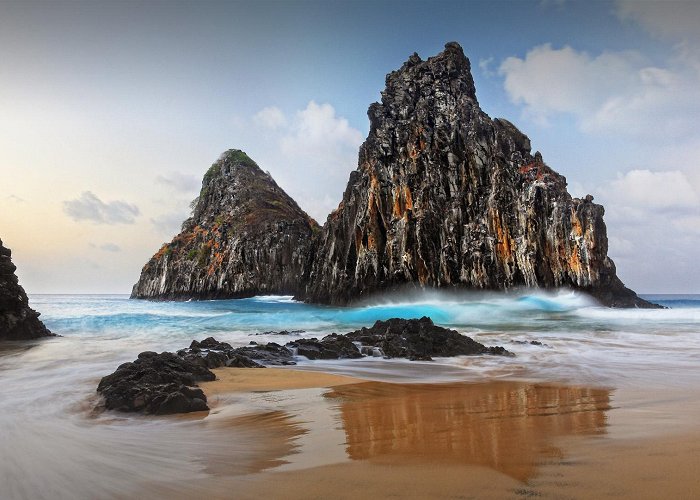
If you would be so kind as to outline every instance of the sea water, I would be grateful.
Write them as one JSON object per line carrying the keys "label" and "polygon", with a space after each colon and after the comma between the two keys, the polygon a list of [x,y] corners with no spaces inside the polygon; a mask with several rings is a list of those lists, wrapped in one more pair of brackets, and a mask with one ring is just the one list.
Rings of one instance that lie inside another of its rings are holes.
{"label": "sea water", "polygon": [[202,467],[186,458],[204,446],[210,455],[231,457],[228,450],[242,444],[234,459],[243,461],[255,448],[240,431],[222,444],[220,433],[200,427],[193,432],[192,422],[105,414],[94,416],[91,411],[97,402],[95,389],[100,379],[144,351],[173,351],[210,336],[235,346],[273,341],[281,344],[302,337],[322,337],[332,332],[343,333],[393,317],[414,318],[425,316],[487,345],[502,345],[517,356],[511,358],[490,356],[443,358],[428,363],[367,357],[360,360],[324,361],[297,360],[301,369],[317,369],[379,380],[417,382],[519,380],[616,389],[677,390],[697,391],[700,386],[700,295],[648,295],[643,297],[668,309],[611,309],[598,306],[589,297],[564,290],[556,294],[430,294],[386,297],[352,308],[309,305],[281,295],[235,300],[176,302],[131,301],[126,295],[31,295],[30,302],[50,330],[62,336],[28,343],[3,343],[0,352],[0,498],[96,498],[126,495],[125,477],[134,483],[156,475],[161,479],[206,476]]}

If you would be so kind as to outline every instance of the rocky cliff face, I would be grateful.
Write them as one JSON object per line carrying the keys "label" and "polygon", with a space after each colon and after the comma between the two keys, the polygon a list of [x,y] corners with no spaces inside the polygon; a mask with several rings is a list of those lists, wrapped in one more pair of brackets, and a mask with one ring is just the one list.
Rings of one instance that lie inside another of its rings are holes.
{"label": "rocky cliff face", "polygon": [[319,241],[306,296],[309,301],[342,304],[378,291],[406,285],[417,287],[453,287],[496,290],[520,287],[570,287],[585,290],[609,306],[649,306],[617,278],[613,262],[607,257],[607,240],[603,206],[592,203],[592,197],[574,199],[566,192],[566,180],[547,166],[539,153],[531,154],[530,140],[509,121],[489,118],[479,107],[468,60],[457,43],[448,43],[442,53],[423,62],[415,53],[398,71],[388,74],[381,102],[369,106],[370,132],[360,150],[358,169],[352,173],[340,207],[329,216]]}
{"label": "rocky cliff face", "polygon": [[139,280],[131,291],[134,298],[176,299],[238,298],[262,294],[302,294],[307,280],[306,272],[311,252],[311,243],[318,226],[285,192],[242,151],[230,150],[223,154],[204,176],[201,192],[194,206],[192,217],[184,222],[181,233],[157,252],[144,267]]}
{"label": "rocky cliff face", "polygon": [[147,298],[207,298],[240,297],[263,293],[290,293],[312,302],[342,304],[382,291],[404,288],[451,288],[505,290],[521,287],[551,288],[570,287],[588,292],[606,305],[620,307],[652,307],[621,283],[607,254],[608,247],[603,207],[592,202],[593,198],[577,199],[568,195],[565,178],[547,166],[539,153],[532,154],[529,139],[507,120],[490,118],[479,107],[468,60],[457,43],[448,43],[443,53],[424,61],[415,53],[399,70],[388,74],[381,102],[369,106],[370,132],[360,150],[358,170],[352,172],[340,206],[329,217],[322,231],[288,196],[241,151],[227,151],[205,176],[201,195],[192,218],[185,222],[182,233],[158,252],[144,268],[131,296]]}
{"label": "rocky cliff face", "polygon": [[40,314],[29,307],[27,296],[23,288],[19,285],[17,276],[15,274],[16,267],[11,260],[11,251],[3,246],[0,239],[0,340],[18,340],[33,339],[53,335],[38,318]]}

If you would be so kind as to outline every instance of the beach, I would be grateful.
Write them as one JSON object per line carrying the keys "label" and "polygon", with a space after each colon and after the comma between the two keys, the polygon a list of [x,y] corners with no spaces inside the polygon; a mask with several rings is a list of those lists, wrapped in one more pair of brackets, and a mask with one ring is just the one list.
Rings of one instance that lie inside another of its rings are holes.
{"label": "beach", "polygon": [[[201,384],[213,401],[212,417],[234,433],[241,428],[258,428],[271,444],[239,478],[209,482],[208,495],[230,498],[230,487],[236,486],[236,498],[370,498],[695,498],[700,492],[700,434],[692,422],[700,416],[699,398],[689,394],[626,394],[619,398],[610,389],[501,381],[481,383],[401,384],[361,380],[333,374],[282,368],[260,370],[216,369],[218,381]],[[240,406],[244,399],[246,408],[258,405],[256,413],[230,418],[230,406]],[[192,491],[179,491],[185,499]]]}
{"label": "beach", "polygon": [[[700,344],[698,299],[687,299],[674,309],[647,311],[602,309],[569,294],[554,296],[488,297],[373,304],[352,308],[315,307],[282,297],[184,303],[132,301],[125,296],[33,296],[48,327],[64,336],[22,344],[6,343],[0,351],[0,476],[3,499],[162,498],[694,498],[700,494],[697,476],[700,439]],[[417,361],[373,357],[345,360],[311,361],[297,356],[295,366],[215,370],[217,381],[202,383],[211,411],[159,417],[100,410],[96,388],[101,378],[144,351],[175,351],[210,336],[238,346],[351,331],[381,318],[427,316],[486,345],[503,345],[516,356],[463,356]]]}

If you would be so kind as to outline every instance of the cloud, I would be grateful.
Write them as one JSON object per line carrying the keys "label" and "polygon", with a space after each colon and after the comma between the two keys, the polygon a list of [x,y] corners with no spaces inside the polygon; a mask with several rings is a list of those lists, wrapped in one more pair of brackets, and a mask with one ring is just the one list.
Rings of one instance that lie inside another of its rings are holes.
{"label": "cloud", "polygon": [[497,75],[492,69],[494,61],[494,57],[489,57],[487,58],[483,58],[479,60],[478,65],[481,71],[485,76],[490,77]]}
{"label": "cloud", "polygon": [[[287,132],[281,140],[280,145],[282,155],[294,163],[295,188],[297,199],[305,201],[305,207],[313,216],[322,220],[340,201],[348,180],[349,173],[356,168],[359,147],[363,140],[362,132],[350,126],[348,121],[344,118],[336,116],[335,108],[327,103],[319,104],[311,100],[305,109],[298,112]],[[304,176],[299,176],[299,172],[304,172]]]}
{"label": "cloud", "polygon": [[[337,115],[334,107],[328,103],[318,103],[312,100],[305,107],[286,118],[278,108],[267,107],[254,115],[252,120],[255,125],[266,127],[264,144],[259,142],[260,133],[256,132],[257,137],[250,139],[257,146],[252,149],[252,156],[264,170],[268,170],[283,189],[299,203],[301,207],[321,223],[331,211],[336,208],[341,199],[351,171],[357,167],[358,149],[363,139],[363,134],[349,124],[348,120]],[[238,134],[245,136],[254,132],[242,130]]]}
{"label": "cloud", "polygon": [[272,106],[268,107],[265,107],[253,116],[253,120],[256,125],[272,130],[276,130],[287,125],[287,120],[283,112],[279,108]]}
{"label": "cloud", "polygon": [[700,195],[682,171],[655,171],[636,169],[622,174],[595,189],[596,201],[602,202],[606,210],[605,220],[609,237],[609,254],[621,270],[625,270],[621,277],[630,287],[642,292],[664,292],[658,288],[660,283],[672,284],[671,290],[694,291],[698,278],[698,270],[693,258],[700,244]]}
{"label": "cloud", "polygon": [[72,219],[77,222],[88,221],[100,224],[133,224],[136,216],[140,214],[139,208],[135,205],[118,200],[105,203],[90,191],[82,192],[80,197],[74,200],[63,201],[63,211]]}
{"label": "cloud", "polygon": [[655,210],[693,210],[700,208],[700,198],[683,172],[674,171],[653,172],[649,170],[632,170],[612,181],[609,187],[603,189],[616,204],[621,206],[643,208]]}
{"label": "cloud", "polygon": [[156,178],[156,182],[173,188],[179,192],[188,193],[196,192],[199,188],[201,184],[201,180],[196,177],[196,176],[179,172],[172,172],[166,175],[158,175]]}
{"label": "cloud", "polygon": [[121,247],[113,243],[106,243],[99,245],[97,245],[93,243],[89,244],[92,248],[96,248],[104,251],[117,253],[116,252],[121,252]]}
{"label": "cloud", "polygon": [[561,112],[575,116],[582,130],[592,134],[606,134],[613,132],[620,135],[649,136],[669,138],[685,137],[694,132],[700,107],[700,76],[689,59],[678,57],[666,67],[655,66],[637,51],[604,52],[594,56],[567,46],[557,49],[546,43],[531,49],[524,58],[509,57],[502,62],[498,72],[504,77],[504,86],[512,102],[523,106],[525,115],[542,124],[547,124],[552,116]]}
{"label": "cloud", "polygon": [[7,196],[6,199],[15,203],[21,204],[22,203],[26,203],[26,200],[20,197],[13,194]]}

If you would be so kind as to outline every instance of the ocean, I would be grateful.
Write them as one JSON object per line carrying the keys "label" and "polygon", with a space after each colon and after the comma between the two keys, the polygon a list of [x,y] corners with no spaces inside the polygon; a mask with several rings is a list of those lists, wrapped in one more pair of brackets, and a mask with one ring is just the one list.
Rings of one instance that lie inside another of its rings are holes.
{"label": "ocean", "polygon": [[[323,361],[298,360],[298,367],[390,382],[458,382],[511,381],[605,388],[613,397],[607,417],[614,420],[615,401],[639,401],[627,409],[639,417],[638,424],[616,431],[633,435],[658,416],[668,425],[680,425],[683,415],[665,415],[656,404],[637,395],[641,392],[679,394],[700,388],[700,295],[643,295],[647,299],[668,308],[655,310],[601,308],[581,294],[563,291],[556,294],[534,293],[521,295],[429,293],[408,298],[387,297],[356,307],[343,308],[303,304],[283,295],[234,300],[178,302],[153,302],[129,299],[127,295],[31,295],[29,304],[38,311],[48,328],[62,337],[27,343],[7,343],[0,347],[0,498],[110,498],[132,494],[124,484],[142,485],[154,477],[162,481],[207,477],[208,472],[198,454],[204,447],[208,457],[226,457],[233,468],[244,461],[255,439],[239,431],[222,443],[220,429],[175,418],[155,418],[94,412],[97,382],[124,362],[133,360],[141,351],[173,351],[210,336],[235,346],[272,341],[282,344],[297,337],[321,337],[332,332],[344,333],[383,319],[429,316],[437,324],[452,328],[487,345],[501,345],[515,353],[516,357],[462,357],[423,362],[366,358],[359,360]],[[245,405],[239,400],[237,410],[245,412]],[[241,451],[231,458],[237,442]]]}

